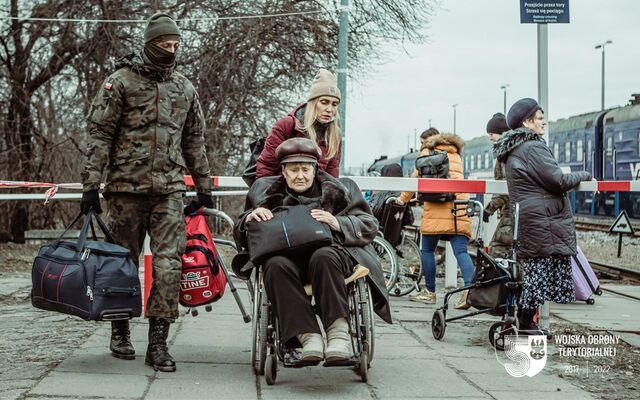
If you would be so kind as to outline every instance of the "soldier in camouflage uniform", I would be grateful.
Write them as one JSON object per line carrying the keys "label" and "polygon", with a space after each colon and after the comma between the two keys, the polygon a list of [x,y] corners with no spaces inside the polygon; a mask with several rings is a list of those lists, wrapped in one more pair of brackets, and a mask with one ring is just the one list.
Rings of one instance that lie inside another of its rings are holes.
{"label": "soldier in camouflage uniform", "polygon": [[[512,250],[512,241],[513,237],[512,226],[512,215],[509,200],[509,196],[505,194],[494,194],[489,204],[485,207],[485,211],[483,217],[484,222],[488,222],[491,215],[498,211],[499,221],[489,246],[489,254],[495,258],[510,258]],[[500,138],[503,133],[509,130],[505,116],[501,113],[497,113],[488,121],[486,129],[490,139],[494,144]],[[505,180],[505,164],[496,160],[494,170],[494,180]]]}
{"label": "soldier in camouflage uniform", "polygon": [[[185,245],[185,224],[183,211],[184,175],[188,171],[193,177],[198,195],[197,207],[213,207],[211,196],[212,182],[204,145],[204,119],[196,91],[190,81],[174,69],[176,51],[180,40],[180,32],[175,22],[167,14],[155,14],[150,19],[145,30],[145,46],[141,54],[132,54],[121,60],[116,71],[107,78],[93,101],[88,118],[89,122],[88,156],[83,174],[83,195],[81,207],[85,213],[92,208],[101,213],[98,191],[106,168],[104,196],[107,201],[109,227],[116,241],[131,250],[132,258],[137,262],[146,232],[150,234],[153,257],[153,282],[145,314],[149,319],[149,343],[145,361],[156,370],[172,372],[176,369],[174,360],[168,353],[166,341],[170,325],[178,316],[181,258]],[[113,321],[110,350],[115,357],[134,360],[134,350],[130,340],[128,321]]]}

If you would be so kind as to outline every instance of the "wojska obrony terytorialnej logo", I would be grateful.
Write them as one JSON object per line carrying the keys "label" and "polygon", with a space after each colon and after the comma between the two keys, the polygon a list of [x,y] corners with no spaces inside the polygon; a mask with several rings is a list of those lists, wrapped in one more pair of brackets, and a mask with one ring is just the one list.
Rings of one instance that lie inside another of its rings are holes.
{"label": "wojska obrony terytorialnej logo", "polygon": [[[509,375],[519,378],[524,376],[533,377],[543,370],[547,361],[547,337],[544,335],[534,335],[526,336],[504,335],[504,352],[496,351],[496,359],[502,364]],[[503,352],[503,356],[498,355]]]}

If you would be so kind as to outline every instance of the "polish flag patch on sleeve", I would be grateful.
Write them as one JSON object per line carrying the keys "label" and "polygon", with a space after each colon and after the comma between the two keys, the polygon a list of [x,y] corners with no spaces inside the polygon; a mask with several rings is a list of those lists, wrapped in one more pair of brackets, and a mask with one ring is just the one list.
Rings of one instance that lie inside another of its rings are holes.
{"label": "polish flag patch on sleeve", "polygon": [[112,84],[110,82],[106,82],[103,86],[104,90],[110,90],[112,88]]}

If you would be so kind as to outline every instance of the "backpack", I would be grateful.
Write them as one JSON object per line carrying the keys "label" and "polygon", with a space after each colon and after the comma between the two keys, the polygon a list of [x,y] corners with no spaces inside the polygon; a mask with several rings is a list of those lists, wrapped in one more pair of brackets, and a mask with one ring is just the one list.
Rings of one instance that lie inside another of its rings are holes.
{"label": "backpack", "polygon": [[[450,178],[449,171],[449,159],[446,151],[437,151],[429,150],[429,154],[417,158],[415,162],[415,167],[419,174],[419,178],[431,178],[446,179]],[[455,193],[418,193],[417,199],[420,203],[427,202],[436,202],[441,203],[451,201],[455,199]]]}
{"label": "backpack", "polygon": [[246,165],[241,176],[242,178],[249,187],[249,189],[256,180],[257,166],[257,161],[264,147],[265,142],[266,138],[262,137],[251,142],[249,146],[251,153],[249,160]]}
{"label": "backpack", "polygon": [[210,303],[219,300],[224,293],[226,283],[226,276],[221,270],[222,266],[204,215],[199,214],[186,217],[186,230],[187,238],[185,251],[182,256],[182,266],[180,284],[180,304],[186,307],[194,307]]}

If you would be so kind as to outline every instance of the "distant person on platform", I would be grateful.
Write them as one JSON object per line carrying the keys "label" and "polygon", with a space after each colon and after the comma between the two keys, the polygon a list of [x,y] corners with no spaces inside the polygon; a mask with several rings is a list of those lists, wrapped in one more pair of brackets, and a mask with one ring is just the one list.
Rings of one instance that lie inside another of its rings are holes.
{"label": "distant person on platform", "polygon": [[[498,211],[499,221],[491,240],[489,247],[489,253],[492,257],[506,259],[511,258],[513,235],[512,225],[513,225],[511,208],[508,194],[494,194],[491,200],[484,209],[483,220],[485,223],[489,222],[489,217]],[[509,131],[505,115],[501,113],[497,113],[487,122],[486,131],[492,143],[496,143],[504,132]],[[496,160],[494,168],[494,180],[505,180],[505,163]]]}
{"label": "distant person on platform", "polygon": [[[473,277],[474,267],[468,252],[468,241],[471,235],[471,223],[469,217],[465,215],[461,216],[453,215],[451,210],[456,207],[452,201],[442,202],[436,202],[424,201],[423,212],[420,226],[421,240],[421,266],[425,281],[425,289],[408,296],[411,301],[422,302],[431,304],[436,302],[436,263],[435,252],[440,239],[449,240],[462,274],[465,286],[470,284]],[[421,156],[427,156],[433,151],[446,152],[449,163],[449,173],[451,179],[464,179],[461,155],[465,142],[458,136],[454,134],[440,133],[434,128],[430,128],[421,135],[421,141],[424,139],[421,150]],[[463,291],[455,308],[460,309],[466,309],[470,306],[466,303],[467,291]],[[398,203],[405,204],[414,196],[416,192],[403,192],[398,199]],[[456,193],[456,199],[465,200],[469,198],[468,193]],[[412,177],[416,177],[420,174],[415,168]]]}
{"label": "distant person on platform", "polygon": [[575,301],[575,295],[570,257],[576,254],[576,238],[571,207],[567,193],[581,182],[591,180],[591,174],[584,171],[569,173],[563,173],[547,144],[542,137],[545,133],[544,112],[535,99],[523,98],[514,103],[507,115],[507,123],[512,130],[505,133],[493,146],[493,152],[499,161],[504,163],[510,203],[519,203],[518,247],[517,255],[524,268],[523,286],[519,301],[519,328],[525,334],[540,334],[540,329],[533,321],[536,309],[546,301],[565,303]]}

